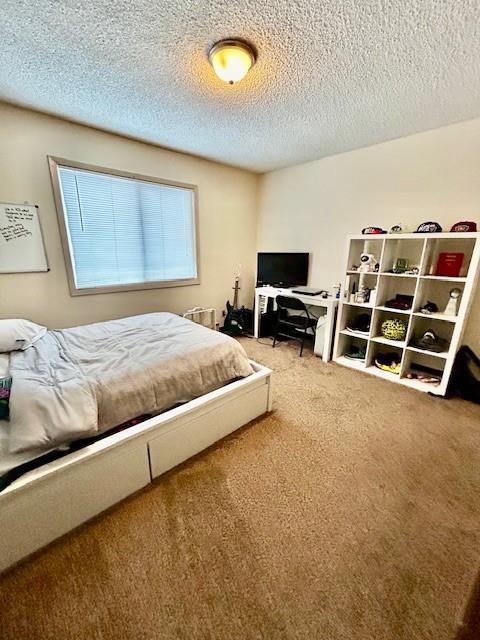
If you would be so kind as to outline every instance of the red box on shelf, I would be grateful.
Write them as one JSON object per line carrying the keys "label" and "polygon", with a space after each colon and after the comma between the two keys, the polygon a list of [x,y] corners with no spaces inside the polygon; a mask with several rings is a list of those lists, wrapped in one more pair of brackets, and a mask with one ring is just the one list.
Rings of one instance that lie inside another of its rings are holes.
{"label": "red box on shelf", "polygon": [[464,257],[464,253],[448,252],[443,252],[439,254],[435,275],[449,277],[459,277],[460,275]]}

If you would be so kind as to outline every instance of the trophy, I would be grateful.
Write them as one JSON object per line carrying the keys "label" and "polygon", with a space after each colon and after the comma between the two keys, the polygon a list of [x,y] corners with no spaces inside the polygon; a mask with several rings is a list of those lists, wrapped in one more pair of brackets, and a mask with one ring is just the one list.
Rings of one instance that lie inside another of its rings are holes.
{"label": "trophy", "polygon": [[461,290],[457,288],[453,288],[450,292],[450,297],[445,309],[444,312],[445,315],[453,316],[457,316],[458,312],[458,308],[459,300],[461,294]]}

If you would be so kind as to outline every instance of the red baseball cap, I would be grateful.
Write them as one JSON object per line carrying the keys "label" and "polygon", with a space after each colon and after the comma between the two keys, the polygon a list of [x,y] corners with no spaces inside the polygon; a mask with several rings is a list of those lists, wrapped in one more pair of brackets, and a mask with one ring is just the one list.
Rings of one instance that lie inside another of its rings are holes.
{"label": "red baseball cap", "polygon": [[476,232],[477,230],[477,225],[475,222],[471,221],[459,221],[452,226],[451,231],[452,232]]}
{"label": "red baseball cap", "polygon": [[386,231],[379,227],[371,226],[363,229],[362,230],[362,234],[365,235],[369,235],[384,234],[387,232]]}

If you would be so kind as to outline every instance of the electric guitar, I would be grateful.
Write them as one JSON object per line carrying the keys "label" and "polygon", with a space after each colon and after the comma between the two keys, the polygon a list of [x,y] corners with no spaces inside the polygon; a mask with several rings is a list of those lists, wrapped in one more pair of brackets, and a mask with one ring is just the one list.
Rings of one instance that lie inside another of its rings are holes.
{"label": "electric guitar", "polygon": [[238,305],[238,293],[240,289],[239,284],[239,275],[235,276],[233,291],[234,290],[233,306],[228,299],[226,303],[226,315],[222,331],[231,335],[240,335],[243,333],[245,325],[245,309],[243,305],[239,310]]}

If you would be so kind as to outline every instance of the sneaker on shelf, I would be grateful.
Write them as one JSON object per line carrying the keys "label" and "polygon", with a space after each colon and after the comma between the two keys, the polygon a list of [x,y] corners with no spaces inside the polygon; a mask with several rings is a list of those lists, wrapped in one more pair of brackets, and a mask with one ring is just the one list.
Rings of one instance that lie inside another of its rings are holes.
{"label": "sneaker on shelf", "polygon": [[397,375],[400,374],[401,362],[401,358],[399,354],[395,352],[388,352],[386,353],[378,353],[375,358],[375,365],[380,369]]}
{"label": "sneaker on shelf", "polygon": [[406,374],[406,378],[411,379],[415,379],[419,381],[427,384],[438,385],[441,381],[441,375],[431,375],[424,373],[411,370]]}
{"label": "sneaker on shelf", "polygon": [[425,315],[429,315],[433,313],[437,313],[439,310],[437,304],[433,302],[429,301],[427,301],[427,303],[422,306],[420,310],[421,313]]}
{"label": "sneaker on shelf", "polygon": [[365,335],[369,335],[370,329],[371,316],[367,313],[363,313],[356,316],[355,317],[352,322],[349,322],[346,327],[347,331],[358,334]]}
{"label": "sneaker on shelf", "polygon": [[412,308],[414,297],[413,295],[400,294],[396,294],[395,298],[386,301],[384,306],[389,308],[403,310],[408,310]]}
{"label": "sneaker on shelf", "polygon": [[366,346],[351,345],[347,351],[345,352],[344,357],[348,359],[361,362],[365,362],[366,358]]}

